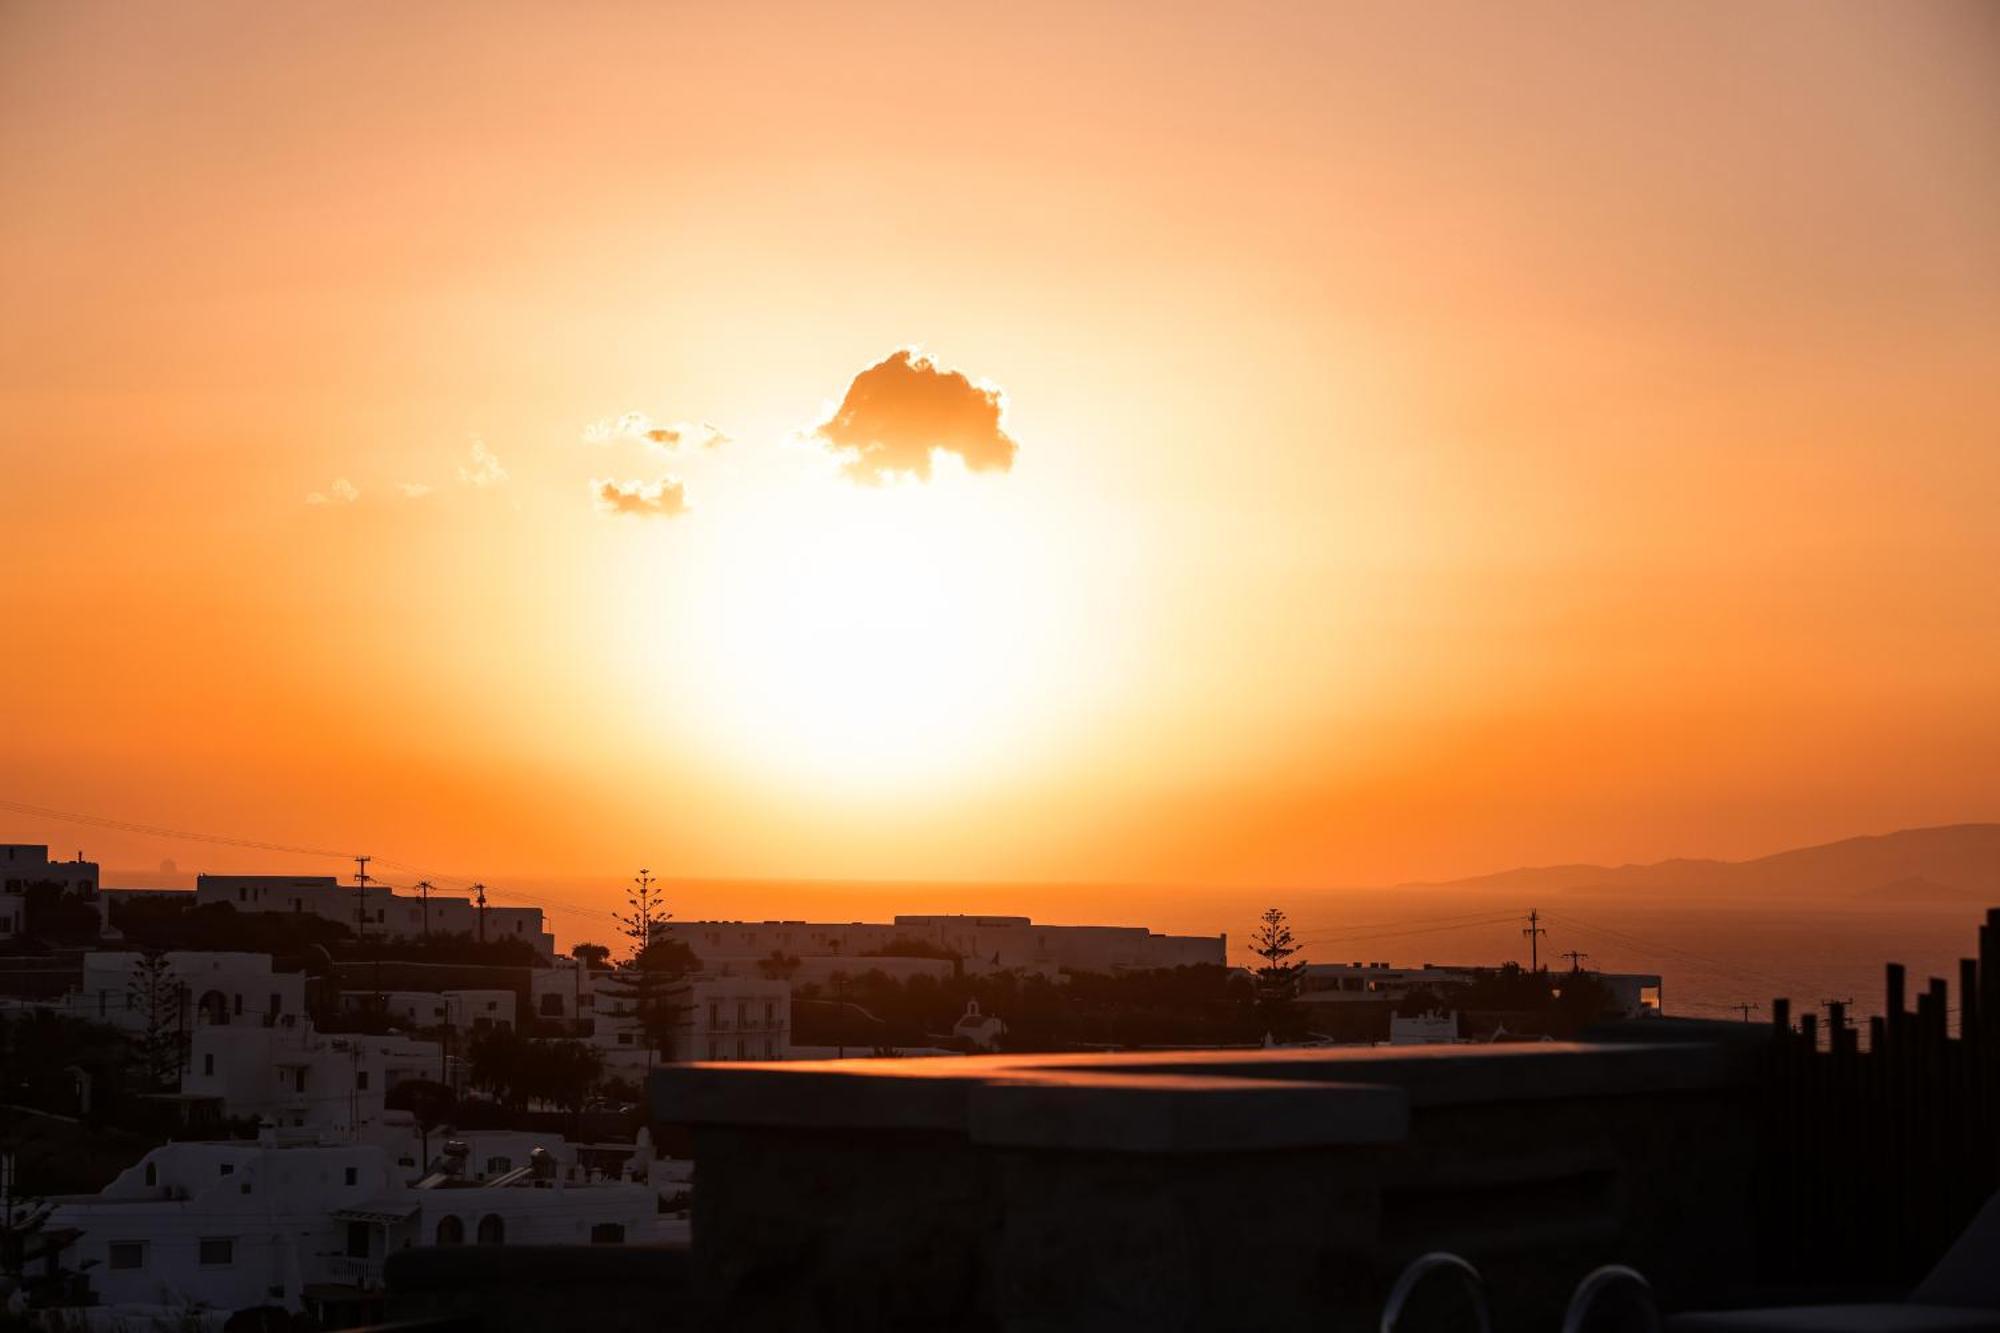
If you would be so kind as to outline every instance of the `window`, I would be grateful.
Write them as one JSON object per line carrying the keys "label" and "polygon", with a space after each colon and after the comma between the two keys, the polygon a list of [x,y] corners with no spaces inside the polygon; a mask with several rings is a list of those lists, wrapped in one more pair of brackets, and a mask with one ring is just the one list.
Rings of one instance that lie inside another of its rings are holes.
{"label": "window", "polygon": [[736,1040],[736,1060],[742,1060],[747,1059],[746,1039],[739,1036]]}
{"label": "window", "polygon": [[226,1177],[233,1175],[236,1168],[234,1163],[230,1162],[224,1162],[219,1164],[219,1176]]}
{"label": "window", "polygon": [[632,1044],[632,1034],[628,1031],[622,1031],[617,1034],[618,1044],[622,1046],[628,1046]]}
{"label": "window", "polygon": [[243,1011],[243,997],[241,993],[234,993],[233,998],[232,1011],[233,1015],[241,1015]]}
{"label": "window", "polygon": [[711,1028],[720,1027],[720,1007],[718,1002],[711,1001],[708,1007],[708,1021]]}
{"label": "window", "polygon": [[356,1089],[360,1091],[366,1091],[369,1086],[369,1074],[367,1070],[358,1070],[356,1076]]}
{"label": "window", "polygon": [[748,1021],[748,1001],[738,999],[736,1006],[736,1022],[739,1027],[747,1025]]}
{"label": "window", "polygon": [[552,992],[542,995],[540,1003],[540,1014],[545,1017],[560,1017],[563,1012],[563,1003],[562,996],[558,993]]}
{"label": "window", "polygon": [[349,1221],[347,1225],[345,1252],[347,1257],[362,1259],[369,1257],[371,1244],[371,1225],[363,1221]]}
{"label": "window", "polygon": [[204,1237],[199,1240],[198,1249],[198,1263],[204,1267],[224,1267],[233,1265],[234,1255],[234,1237]]}
{"label": "window", "polygon": [[305,1093],[307,1072],[303,1067],[295,1070],[295,1093]]}
{"label": "window", "polygon": [[448,1215],[438,1221],[435,1233],[436,1244],[440,1246],[453,1246],[465,1244],[465,1229],[462,1220],[456,1216]]}
{"label": "window", "polygon": [[354,1166],[347,1166],[344,1172],[344,1183],[348,1186],[352,1187],[358,1184],[358,1168]]}
{"label": "window", "polygon": [[602,1223],[592,1226],[589,1241],[593,1244],[622,1244],[625,1240],[625,1226],[620,1223]]}
{"label": "window", "polygon": [[138,1241],[111,1242],[109,1247],[108,1264],[109,1268],[114,1271],[143,1269],[145,1261],[145,1243]]}
{"label": "window", "polygon": [[215,1072],[215,1058],[213,1053],[205,1053],[203,1059],[203,1072],[205,1076],[212,1076]]}
{"label": "window", "polygon": [[767,1036],[763,1040],[763,1059],[770,1060],[775,1058],[775,1048],[774,1041],[771,1037]]}
{"label": "window", "polygon": [[149,1187],[158,1186],[158,1168],[157,1163],[149,1161],[145,1164],[144,1179],[145,1185]]}
{"label": "window", "polygon": [[505,1227],[503,1219],[496,1214],[488,1214],[478,1222],[476,1237],[477,1243],[484,1245],[499,1245],[504,1243]]}
{"label": "window", "polygon": [[764,1021],[767,1027],[775,1024],[775,1002],[768,1000],[764,1003]]}
{"label": "window", "polygon": [[487,1173],[493,1175],[502,1174],[512,1169],[511,1158],[504,1156],[495,1156],[488,1159],[486,1166]]}

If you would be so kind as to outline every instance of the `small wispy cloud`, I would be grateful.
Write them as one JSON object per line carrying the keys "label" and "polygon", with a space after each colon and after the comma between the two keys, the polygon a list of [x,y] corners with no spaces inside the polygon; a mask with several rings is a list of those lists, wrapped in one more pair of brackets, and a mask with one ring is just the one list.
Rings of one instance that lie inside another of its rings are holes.
{"label": "small wispy cloud", "polygon": [[316,491],[307,495],[306,500],[307,505],[323,506],[341,504],[352,504],[360,498],[360,491],[345,477],[335,478],[325,492]]}
{"label": "small wispy cloud", "polygon": [[731,442],[731,437],[711,423],[681,421],[658,424],[645,413],[629,412],[617,418],[601,420],[586,427],[581,436],[586,444],[605,445],[623,441],[648,443],[670,451],[686,445],[713,448]]}
{"label": "small wispy cloud", "polygon": [[428,484],[419,482],[403,482],[398,484],[397,488],[402,497],[407,500],[416,500],[432,494],[434,488]]}
{"label": "small wispy cloud", "polygon": [[482,440],[475,438],[470,447],[470,465],[460,465],[457,476],[462,483],[483,489],[504,485],[511,475]]}
{"label": "small wispy cloud", "polygon": [[670,518],[686,513],[688,509],[684,485],[677,479],[669,477],[656,482],[628,481],[600,478],[591,480],[591,486],[598,508],[607,514]]}

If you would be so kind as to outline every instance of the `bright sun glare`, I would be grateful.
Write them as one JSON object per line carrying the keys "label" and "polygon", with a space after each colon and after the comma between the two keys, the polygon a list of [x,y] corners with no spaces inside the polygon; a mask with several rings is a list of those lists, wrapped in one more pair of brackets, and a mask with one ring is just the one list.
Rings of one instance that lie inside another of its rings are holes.
{"label": "bright sun glare", "polygon": [[969,773],[1000,769],[1048,732],[1051,714],[1081,681],[1056,658],[1072,615],[1048,550],[979,479],[945,473],[934,481],[869,487],[828,480],[762,491],[755,510],[710,528],[675,637],[692,656],[693,697],[680,702],[712,744],[737,764],[850,795],[902,791]]}

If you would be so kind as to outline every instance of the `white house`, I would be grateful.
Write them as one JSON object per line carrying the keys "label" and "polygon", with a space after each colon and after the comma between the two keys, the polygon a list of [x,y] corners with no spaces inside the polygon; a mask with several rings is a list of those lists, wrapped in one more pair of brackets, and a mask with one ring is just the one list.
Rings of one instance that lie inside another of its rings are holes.
{"label": "white house", "polygon": [[99,893],[99,868],[97,863],[78,858],[68,861],[50,861],[46,844],[0,844],[0,940],[15,938],[25,927],[27,895],[32,888],[51,886],[57,893],[90,904],[98,914],[100,929],[105,921],[105,904]]}
{"label": "white house", "polygon": [[267,1304],[310,1313],[332,1327],[380,1317],[383,1262],[393,1250],[423,1245],[624,1243],[651,1240],[658,1234],[657,1191],[643,1183],[595,1181],[547,1156],[480,1183],[442,1172],[415,1186],[403,1182],[382,1148],[365,1144],[291,1146],[269,1143],[174,1143],[156,1149],[97,1194],[58,1199],[48,1226],[81,1233],[63,1260],[71,1268],[86,1265],[95,1297],[112,1313],[203,1305],[223,1313]]}
{"label": "white house", "polygon": [[[675,1060],[765,1060],[790,1058],[791,984],[757,974],[721,975],[704,970],[683,982],[670,1000],[680,1011],[671,1053]],[[531,979],[531,1007],[538,1018],[572,1023],[600,1050],[613,1070],[629,1073],[655,1063],[639,1021],[623,1012],[632,1004],[617,971],[591,971],[570,960],[559,960],[555,967],[536,970]]]}
{"label": "white house", "polygon": [[195,1026],[180,1090],[184,1096],[217,1098],[225,1115],[238,1118],[256,1117],[273,1126],[343,1135],[382,1121],[387,1091],[410,1079],[446,1080],[449,1072],[441,1044],[398,1035],[326,1034],[304,1021],[267,1027]]}
{"label": "white house", "polygon": [[[1467,984],[1495,971],[1492,967],[1450,966],[1427,963],[1417,967],[1395,967],[1385,962],[1309,963],[1301,970],[1298,1001],[1306,1006],[1335,1005],[1370,1002],[1397,1003],[1416,991],[1440,992],[1446,988]],[[1662,1012],[1662,978],[1657,974],[1590,973],[1591,979],[1604,985],[1612,995],[1614,1015],[1624,1018],[1654,1017]],[[1559,985],[1563,973],[1554,974]]]}
{"label": "white house", "polygon": [[198,875],[194,892],[196,904],[225,903],[240,912],[285,912],[310,914],[340,923],[364,935],[373,932],[401,938],[415,938],[430,934],[463,934],[489,941],[510,938],[526,941],[546,957],[555,957],[555,939],[545,928],[541,908],[484,906],[464,897],[399,893],[386,887],[357,888],[329,876],[203,875]]}
{"label": "white house", "polygon": [[144,955],[134,951],[93,951],[83,955],[81,985],[62,999],[61,1008],[69,1016],[140,1032],[156,1021],[174,1021],[184,1030],[203,1025],[243,1027],[293,1025],[305,1019],[304,974],[277,972],[268,954],[219,951],[169,951],[163,955],[167,975],[162,982],[178,987],[178,1015],[155,1010],[144,976]]}
{"label": "white house", "polygon": [[343,991],[341,997],[343,1006],[351,1011],[379,1006],[389,1017],[416,1028],[449,1027],[468,1034],[516,1027],[518,1022],[518,996],[512,989],[449,989],[437,991]]}
{"label": "white house", "polygon": [[867,957],[901,941],[914,941],[959,956],[968,970],[1014,970],[1052,974],[1067,970],[1101,972],[1226,964],[1226,937],[1160,935],[1142,927],[1037,924],[1025,916],[897,915],[890,923],[847,923],[690,921],[665,923],[660,933],[688,944],[707,970],[746,970],[775,953],[803,959],[831,957],[858,961],[858,968],[888,964],[894,960]]}

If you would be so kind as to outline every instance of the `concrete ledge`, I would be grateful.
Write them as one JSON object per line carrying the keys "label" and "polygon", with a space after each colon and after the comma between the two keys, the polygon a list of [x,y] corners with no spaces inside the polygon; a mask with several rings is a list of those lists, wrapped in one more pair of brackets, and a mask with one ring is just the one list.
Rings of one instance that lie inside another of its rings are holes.
{"label": "concrete ledge", "polygon": [[1408,1099],[1399,1089],[1361,1084],[1282,1082],[1231,1077],[1078,1072],[999,1079],[971,1091],[968,1128],[972,1142],[988,1145],[1096,1152],[1163,1153],[1241,1152],[1399,1142],[1408,1131]]}
{"label": "concrete ledge", "polygon": [[[1356,1109],[1363,1085],[1396,1089],[1409,1108],[1705,1090],[1745,1083],[1751,1076],[1755,1050],[1704,1043],[1528,1043],[1482,1046],[1312,1048],[1009,1056],[681,1065],[654,1071],[651,1090],[655,1118],[664,1122],[795,1128],[913,1130],[968,1133],[975,1100],[1002,1086],[1040,1088],[1041,1093],[1014,1092],[1001,1098],[1030,1099],[1045,1114],[1068,1099],[1113,1086],[1137,1090],[1143,1084],[1175,1088],[1182,1108],[1206,1097],[1222,1103],[1274,1082],[1335,1088],[1283,1105],[1335,1117],[1323,1134],[1343,1134],[1340,1118],[1375,1114]],[[1184,1108],[1173,1112],[1191,1126],[1200,1119]]]}

